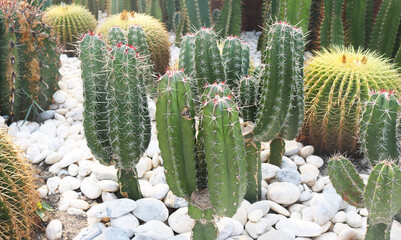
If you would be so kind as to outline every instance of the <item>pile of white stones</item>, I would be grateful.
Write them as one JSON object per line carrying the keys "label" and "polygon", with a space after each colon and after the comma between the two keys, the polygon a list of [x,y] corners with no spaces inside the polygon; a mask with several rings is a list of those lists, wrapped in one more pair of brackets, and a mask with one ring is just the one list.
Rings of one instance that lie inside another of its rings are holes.
{"label": "pile of white stones", "polygon": [[[41,116],[47,121],[40,125],[34,122],[26,122],[23,126],[21,121],[11,124],[8,128],[8,133],[15,137],[15,142],[26,150],[26,156],[35,164],[50,166],[47,170],[55,176],[47,178],[47,183],[37,189],[41,197],[53,194],[61,194],[58,211],[65,211],[71,215],[87,216],[88,227],[82,229],[75,240],[104,239],[114,240],[137,239],[135,240],[190,239],[191,231],[195,221],[189,217],[187,201],[172,194],[167,185],[156,134],[155,123],[152,124],[152,136],[151,143],[136,167],[138,172],[141,190],[144,198],[136,201],[128,199],[119,199],[115,193],[119,190],[115,167],[101,165],[93,156],[87,145],[83,132],[83,102],[80,60],[62,55],[60,90],[54,94],[55,104]],[[261,153],[262,165],[262,200],[252,204],[244,200],[235,215],[231,218],[225,217],[217,220],[219,235],[218,239],[243,240],[252,239],[265,240],[308,240],[363,239],[366,227],[368,213],[367,209],[358,209],[347,204],[336,192],[327,176],[321,176],[319,169],[323,164],[322,158],[313,154],[314,150],[312,146],[306,146],[294,141],[287,141],[281,168],[265,162],[269,154],[269,144],[263,144],[264,149]],[[50,222],[46,230],[46,237],[51,240],[60,238],[62,234],[62,223],[57,219]],[[395,221],[393,225],[392,240],[401,239],[401,224]],[[151,118],[155,119],[155,106],[153,101],[149,100]],[[4,124],[4,119],[0,117],[0,126]],[[367,175],[362,175],[363,179],[367,181]]]}

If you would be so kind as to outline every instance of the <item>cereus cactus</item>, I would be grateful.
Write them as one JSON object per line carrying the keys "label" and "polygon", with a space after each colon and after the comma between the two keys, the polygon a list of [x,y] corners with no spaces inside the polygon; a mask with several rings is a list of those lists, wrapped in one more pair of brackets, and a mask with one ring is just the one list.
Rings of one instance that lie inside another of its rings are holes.
{"label": "cereus cactus", "polygon": [[121,192],[128,197],[138,200],[141,196],[138,182],[134,168],[141,155],[146,149],[150,141],[151,131],[149,112],[147,106],[146,89],[142,80],[142,73],[147,70],[142,69],[147,66],[143,61],[140,55],[132,46],[124,45],[118,45],[110,52],[111,56],[108,62],[108,77],[107,98],[109,113],[109,134],[114,158],[119,169],[119,180],[121,187]]}
{"label": "cereus cactus", "polygon": [[227,78],[226,83],[234,89],[238,88],[237,87],[237,81],[241,76],[248,75],[249,71],[249,63],[250,59],[249,46],[247,43],[243,42],[237,37],[228,37],[224,42],[222,53],[222,57],[223,63],[225,67],[226,73]]}
{"label": "cereus cactus", "polygon": [[368,100],[370,90],[391,89],[396,91],[400,89],[401,83],[401,77],[396,68],[386,59],[373,52],[360,50],[356,51],[352,48],[340,47],[334,47],[317,53],[305,66],[305,120],[300,139],[305,143],[312,144],[317,151],[328,153],[338,152],[342,153],[346,152],[350,155],[355,154],[358,148],[357,143],[357,135],[364,102]]}
{"label": "cereus cactus", "polygon": [[[192,101],[192,93],[189,80],[181,70],[177,72],[168,72],[161,78],[159,86],[159,97],[157,103],[156,119],[161,152],[165,166],[167,181],[173,192],[179,196],[190,199],[189,215],[198,221],[194,229],[194,239],[203,239],[203,233],[214,235],[206,239],[215,239],[217,232],[212,215],[219,216],[233,216],[244,197],[246,186],[246,173],[245,148],[242,136],[238,110],[230,95],[226,96],[218,94],[223,88],[219,88],[217,84],[210,87],[208,92],[203,95],[205,99],[201,112],[199,129],[202,139],[200,147],[203,151],[204,163],[194,162],[196,148],[195,144],[199,143],[199,134],[196,141],[195,118],[194,105]],[[198,184],[204,181],[207,183],[206,188]],[[205,172],[202,167],[207,168]]]}
{"label": "cereus cactus", "polygon": [[218,16],[217,20],[215,22],[215,28],[217,33],[222,37],[228,36],[229,35],[233,35],[237,36],[240,35],[241,29],[241,5],[242,1],[240,0],[225,0],[223,6],[219,15]]}
{"label": "cereus cactus", "polygon": [[83,33],[90,31],[94,31],[96,27],[96,20],[94,16],[84,7],[79,5],[73,4],[68,5],[57,5],[50,8],[44,13],[44,17],[51,25],[54,28],[55,32],[59,37],[61,42],[66,50],[75,50],[74,44]]}
{"label": "cereus cactus", "polygon": [[52,96],[57,89],[57,84],[59,75],[58,70],[60,64],[59,57],[59,50],[56,44],[56,39],[50,36],[50,29],[48,25],[42,21],[42,14],[36,7],[32,6],[26,2],[14,1],[0,1],[0,54],[2,57],[0,61],[0,115],[8,116],[8,121],[11,122],[21,119],[38,119],[40,110],[47,109],[52,102]]}
{"label": "cereus cactus", "polygon": [[334,0],[332,1],[325,1],[324,6],[324,16],[323,21],[321,26],[320,39],[320,46],[326,48],[332,45],[344,45],[344,37],[343,22],[341,17],[343,2],[343,0]]}
{"label": "cereus cactus", "polygon": [[391,162],[385,161],[378,163],[371,172],[366,187],[348,159],[340,156],[336,156],[329,161],[328,165],[329,177],[335,188],[345,201],[356,207],[366,207],[369,211],[368,224],[365,239],[373,240],[374,239],[390,239],[390,233],[391,225],[396,214],[400,212],[401,208],[401,172],[398,166]]}
{"label": "cereus cactus", "polygon": [[1,221],[0,228],[0,239],[15,239],[19,240],[26,239],[32,239],[36,224],[39,219],[35,212],[36,212],[39,199],[38,193],[35,189],[35,180],[33,172],[27,162],[27,159],[23,157],[23,153],[13,144],[10,136],[8,136],[4,130],[0,130],[0,209],[0,217]]}
{"label": "cereus cactus", "polygon": [[171,191],[176,195],[180,197],[188,197],[196,189],[197,179],[196,181],[195,148],[195,120],[194,103],[192,97],[189,80],[182,71],[168,71],[160,80],[158,90],[159,94],[156,106],[156,126],[158,130],[158,138],[164,165],[166,172],[166,179]]}
{"label": "cereus cactus", "polygon": [[96,30],[97,33],[101,33],[107,40],[110,28],[118,26],[124,30],[128,30],[129,27],[133,25],[137,25],[142,27],[146,35],[146,39],[149,49],[150,53],[150,57],[154,65],[154,70],[159,73],[164,73],[169,63],[170,57],[170,49],[169,51],[170,44],[168,40],[168,35],[166,30],[162,23],[156,19],[150,16],[144,14],[124,11],[121,14],[113,15],[100,24]]}
{"label": "cereus cactus", "polygon": [[180,45],[179,64],[179,68],[183,70],[185,74],[189,77],[195,77],[195,55],[193,54],[195,51],[195,45],[196,35],[194,34],[188,34],[184,36],[183,35]]}
{"label": "cereus cactus", "polygon": [[297,134],[302,125],[303,117],[303,65],[304,39],[302,30],[294,27],[284,22],[279,22],[272,25],[268,37],[266,50],[263,59],[266,66],[263,82],[261,99],[254,132],[256,140],[261,141],[268,141],[275,137],[276,133],[281,133],[285,139],[293,139]]}
{"label": "cereus cactus", "polygon": [[399,121],[398,112],[400,108],[400,104],[392,92],[390,91],[381,90],[380,92],[374,93],[367,102],[363,113],[361,119],[359,134],[361,144],[361,148],[365,156],[369,161],[371,166],[375,166],[379,162],[386,159],[390,159],[398,161],[400,154],[400,147],[399,145],[400,137],[397,132],[398,125]]}
{"label": "cereus cactus", "polygon": [[107,96],[106,89],[107,82],[105,65],[107,53],[106,46],[100,36],[90,33],[91,34],[86,34],[80,42],[80,56],[81,63],[84,94],[84,120],[83,124],[88,146],[99,161],[106,164],[112,163],[110,141],[108,133],[108,112],[106,94]]}
{"label": "cereus cactus", "polygon": [[[277,1],[279,5],[279,13],[278,17],[281,21],[281,19],[286,19],[290,25],[299,25],[303,32],[307,32],[308,28],[309,15],[311,6],[311,2],[313,2],[313,0],[296,0],[298,1],[290,0],[279,0],[281,1]],[[277,0],[269,0],[273,2]]]}
{"label": "cereus cactus", "polygon": [[320,31],[322,22],[324,15],[324,4],[325,0],[312,0],[310,8],[309,18],[308,29],[309,34],[305,37],[307,38],[305,49],[307,51],[313,52],[319,50],[320,50]]}
{"label": "cereus cactus", "polygon": [[207,28],[203,28],[196,33],[195,48],[195,69],[196,73],[195,76],[198,82],[198,87],[216,82],[221,83],[219,82],[225,81],[226,77],[224,67],[222,63],[222,58],[217,44],[216,35],[211,29]]}
{"label": "cereus cactus", "polygon": [[73,0],[74,4],[78,4],[87,7],[92,14],[96,17],[97,20],[99,12],[100,11],[105,12],[109,15],[110,15],[111,7],[111,2],[118,2],[118,0],[112,0],[114,1],[108,0]]}
{"label": "cereus cactus", "polygon": [[236,94],[240,109],[241,113],[241,117],[242,117],[244,121],[250,121],[255,122],[257,114],[260,97],[260,79],[254,76],[243,76],[240,80],[238,86],[238,90]]}
{"label": "cereus cactus", "polygon": [[202,28],[203,27],[210,27],[211,25],[211,21],[209,11],[209,1],[189,0],[185,0],[185,7],[186,5],[189,21],[191,26],[197,30]]}

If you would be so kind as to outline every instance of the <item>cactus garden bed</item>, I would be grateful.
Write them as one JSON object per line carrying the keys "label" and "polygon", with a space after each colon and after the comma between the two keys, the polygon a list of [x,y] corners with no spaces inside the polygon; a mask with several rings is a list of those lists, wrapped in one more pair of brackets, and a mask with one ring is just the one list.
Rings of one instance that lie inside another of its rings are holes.
{"label": "cactus garden bed", "polygon": [[[117,169],[100,164],[88,148],[83,132],[83,98],[80,62],[77,58],[69,58],[62,54],[60,89],[53,96],[56,103],[41,116],[46,119],[44,123],[26,122],[21,126],[23,121],[13,123],[7,129],[8,133],[15,138],[14,142],[26,151],[26,155],[33,165],[38,170],[37,174],[43,181],[38,184],[41,201],[50,204],[54,211],[46,211],[42,224],[43,230],[37,232],[34,239],[79,239],[189,239],[195,222],[188,214],[188,205],[187,201],[172,194],[167,184],[155,128],[155,103],[150,98],[148,101],[152,123],[152,134],[149,146],[136,166],[141,191],[144,198],[136,201],[123,198],[118,192]],[[281,168],[266,162],[270,152],[270,144],[262,143],[261,159],[262,163],[262,199],[252,204],[244,200],[232,218],[225,217],[217,220],[219,234],[217,239],[317,239],[363,239],[366,229],[368,212],[366,208],[357,208],[348,204],[337,194],[325,172],[322,158],[314,154],[313,146],[305,146],[293,140],[286,142]],[[256,36],[254,32],[242,33],[252,47],[253,57],[258,58],[255,54]],[[394,221],[391,240],[401,239],[401,224]],[[362,179],[366,182],[369,175],[361,174]],[[174,60],[177,48],[171,47]]]}

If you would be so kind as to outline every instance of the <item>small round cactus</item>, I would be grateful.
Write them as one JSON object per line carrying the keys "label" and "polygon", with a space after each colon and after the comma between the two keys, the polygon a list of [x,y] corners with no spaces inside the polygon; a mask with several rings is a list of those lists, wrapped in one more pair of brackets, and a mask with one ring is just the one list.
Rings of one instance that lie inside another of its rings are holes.
{"label": "small round cactus", "polygon": [[33,173],[22,153],[13,144],[10,137],[6,133],[4,130],[0,130],[0,216],[0,239],[31,239],[36,222],[38,218],[35,212],[37,209],[37,204],[39,200],[38,194],[35,188]]}
{"label": "small round cactus", "polygon": [[96,19],[85,7],[75,4],[69,5],[57,5],[50,8],[46,11],[44,16],[54,28],[61,41],[63,45],[66,50],[74,50],[74,44],[82,34],[89,31],[93,31],[96,27]]}
{"label": "small round cactus", "polygon": [[337,47],[330,49],[326,49],[320,52],[307,63],[304,69],[305,79],[305,120],[300,139],[305,143],[312,144],[318,151],[330,154],[338,151],[342,153],[354,154],[358,151],[357,140],[357,135],[364,102],[368,99],[370,90],[375,90],[386,89],[399,91],[401,88],[401,75],[397,72],[397,68],[386,59],[371,51],[354,50],[353,48]]}
{"label": "small round cactus", "polygon": [[134,12],[127,12],[125,11],[117,15],[113,15],[107,19],[97,28],[96,32],[101,33],[107,40],[107,35],[110,29],[111,28],[117,26],[127,31],[129,27],[133,25],[137,25],[141,26],[144,30],[146,35],[147,42],[150,52],[152,60],[154,64],[154,70],[159,73],[164,73],[169,64],[170,57],[170,53],[169,49],[170,45],[167,32],[165,26],[158,20],[148,15],[143,14]]}

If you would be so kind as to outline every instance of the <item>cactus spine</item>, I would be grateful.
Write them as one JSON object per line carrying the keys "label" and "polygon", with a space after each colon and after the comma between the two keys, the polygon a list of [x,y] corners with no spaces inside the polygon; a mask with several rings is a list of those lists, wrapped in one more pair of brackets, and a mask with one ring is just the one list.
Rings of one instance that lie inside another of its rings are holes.
{"label": "cactus spine", "polygon": [[[391,162],[387,161],[381,162],[374,167],[370,175],[366,186],[364,186],[354,167],[350,164],[348,159],[341,157],[335,157],[328,164],[330,178],[334,186],[343,199],[356,206],[362,206],[367,208],[370,212],[368,219],[368,226],[365,238],[370,240],[377,239],[390,239],[390,231],[391,225],[395,216],[401,209],[401,172],[398,166]],[[359,201],[360,205],[355,205],[355,201]]]}
{"label": "cactus spine", "polygon": [[323,21],[321,26],[320,43],[321,47],[325,47],[326,48],[330,45],[344,45],[344,36],[343,23],[341,17],[342,10],[343,0],[325,0],[324,11],[325,11]]}
{"label": "cactus spine", "polygon": [[4,130],[0,130],[0,209],[0,217],[1,221],[0,228],[0,239],[15,239],[19,240],[26,239],[31,239],[37,222],[39,220],[35,213],[39,199],[38,193],[35,189],[35,181],[34,174],[23,155],[24,154],[13,145],[10,135],[9,137]]}
{"label": "cactus spine", "polygon": [[240,80],[238,86],[237,99],[239,102],[239,106],[241,111],[241,115],[244,121],[250,121],[255,122],[257,114],[258,106],[260,98],[260,81],[257,77],[253,76],[243,76]]}
{"label": "cactus spine", "polygon": [[242,42],[239,38],[235,37],[228,37],[225,41],[223,46],[222,57],[223,63],[225,67],[227,77],[226,83],[234,89],[236,89],[238,84],[238,80],[241,76],[248,75],[250,54],[249,53],[249,44]]}
{"label": "cactus spine", "polygon": [[106,95],[106,88],[107,82],[106,73],[104,68],[105,56],[107,55],[105,43],[104,42],[99,35],[90,34],[86,34],[80,42],[80,57],[82,64],[82,74],[84,94],[84,120],[83,124],[88,146],[99,161],[106,164],[112,161],[111,156],[110,141],[108,135],[108,126],[107,122],[108,116],[108,111],[105,103],[107,102]]}
{"label": "cactus spine", "polygon": [[195,51],[195,45],[196,35],[194,34],[188,34],[183,37],[182,38],[180,45],[179,64],[179,68],[183,70],[186,75],[192,78],[195,77],[195,55],[193,54]]}
{"label": "cactus spine", "polygon": [[303,73],[302,69],[303,65],[304,38],[301,30],[293,27],[284,22],[279,22],[272,25],[269,33],[264,60],[265,60],[267,74],[265,76],[259,111],[254,132],[257,140],[269,141],[278,133],[282,134],[285,139],[293,139],[297,134],[303,120]]}

